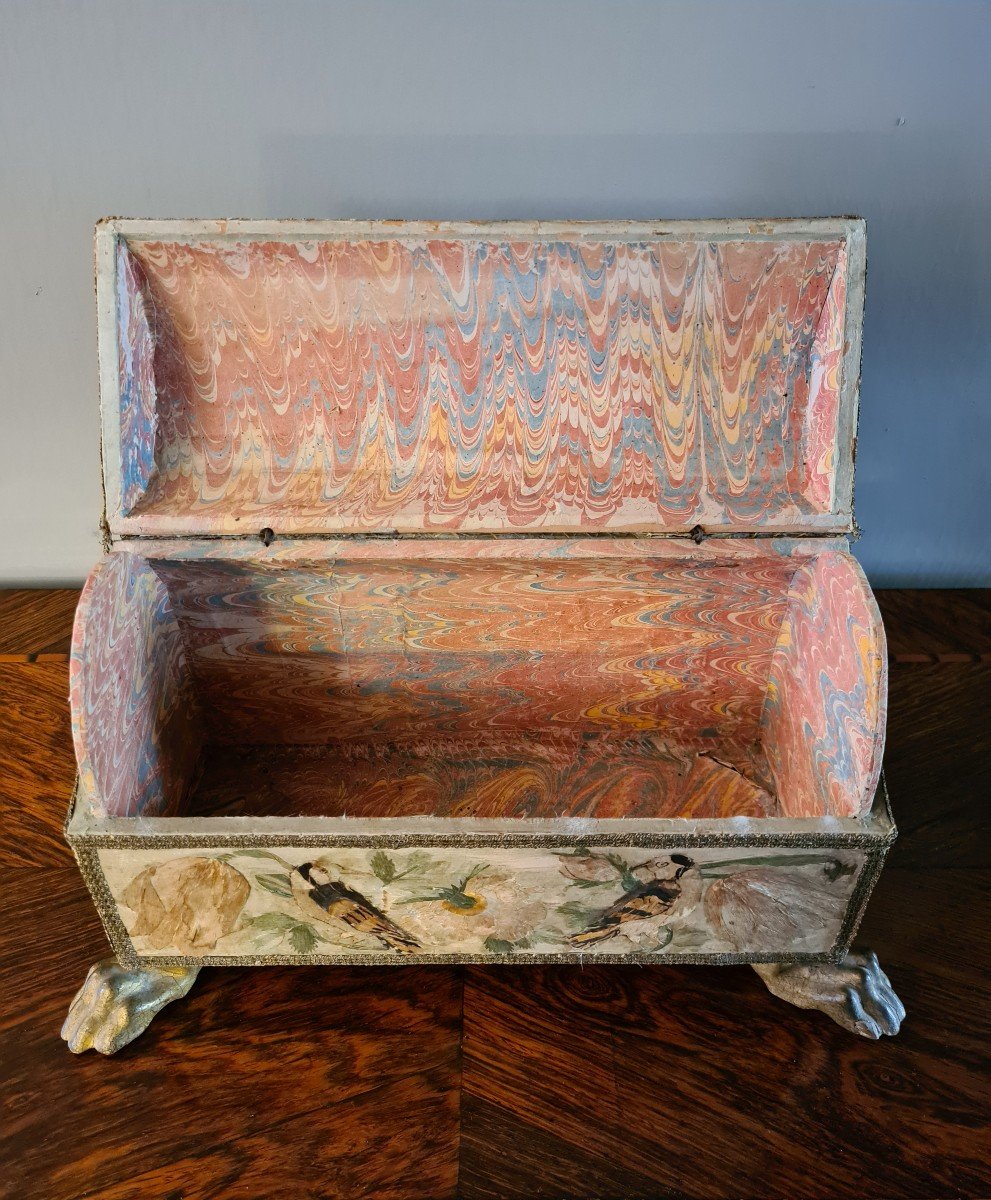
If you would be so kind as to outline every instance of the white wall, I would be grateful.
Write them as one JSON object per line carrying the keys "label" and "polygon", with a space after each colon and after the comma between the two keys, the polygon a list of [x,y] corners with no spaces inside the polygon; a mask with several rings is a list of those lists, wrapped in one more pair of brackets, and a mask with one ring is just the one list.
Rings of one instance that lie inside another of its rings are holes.
{"label": "white wall", "polygon": [[0,581],[38,583],[80,580],[98,554],[99,462],[91,229],[99,216],[594,217],[798,216],[857,212],[868,219],[869,272],[857,496],[861,556],[875,584],[991,583],[988,519],[991,496],[991,3],[903,3],[634,3],[623,0],[355,3],[279,0],[264,3],[0,0],[0,513],[4,530]]}

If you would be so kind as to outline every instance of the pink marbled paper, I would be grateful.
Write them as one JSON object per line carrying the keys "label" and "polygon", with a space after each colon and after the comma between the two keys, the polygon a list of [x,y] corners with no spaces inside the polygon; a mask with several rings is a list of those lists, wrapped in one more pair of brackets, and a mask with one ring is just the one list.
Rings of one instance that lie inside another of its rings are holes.
{"label": "pink marbled paper", "polygon": [[121,396],[121,518],[132,532],[276,530],[304,532],[377,531],[673,530],[695,525],[731,529],[841,529],[850,518],[836,511],[835,480],[846,258],[844,241],[396,241],[131,242],[120,244]]}

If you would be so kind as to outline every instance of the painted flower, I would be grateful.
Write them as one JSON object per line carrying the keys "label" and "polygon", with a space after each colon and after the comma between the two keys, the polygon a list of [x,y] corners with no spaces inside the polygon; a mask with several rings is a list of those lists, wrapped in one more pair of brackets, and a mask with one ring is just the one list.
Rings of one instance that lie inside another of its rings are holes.
{"label": "painted flower", "polygon": [[712,882],[705,892],[704,909],[711,928],[735,949],[742,952],[782,948],[811,940],[831,940],[840,927],[847,899],[831,888],[829,875],[820,867],[787,870],[762,868],[740,870]]}
{"label": "painted flower", "polygon": [[517,943],[525,940],[546,917],[548,910],[546,904],[525,891],[509,876],[481,865],[474,868],[459,880],[428,895],[417,897],[403,904],[403,920],[408,929],[421,940],[426,948],[432,945],[449,950],[478,951],[484,949],[509,952]]}
{"label": "painted flower", "polygon": [[213,950],[219,940],[233,931],[251,890],[250,884],[243,874],[225,862],[205,857],[182,857],[168,860],[146,868],[133,879],[122,894],[123,901],[136,915],[130,930],[131,937],[143,939],[145,950],[174,950],[183,955],[201,955]]}
{"label": "painted flower", "polygon": [[576,882],[589,884],[615,882],[622,872],[622,864],[618,868],[616,860],[605,855],[589,852],[576,851],[570,854],[559,854],[561,874]]}

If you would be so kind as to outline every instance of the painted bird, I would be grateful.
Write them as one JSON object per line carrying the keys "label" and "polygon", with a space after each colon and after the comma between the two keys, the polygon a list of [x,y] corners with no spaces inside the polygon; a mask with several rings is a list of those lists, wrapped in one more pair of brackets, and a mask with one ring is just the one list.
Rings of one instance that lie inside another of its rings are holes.
{"label": "painted bird", "polygon": [[703,885],[700,872],[693,859],[680,853],[654,858],[634,868],[630,872],[639,882],[599,915],[589,927],[571,936],[568,941],[575,946],[588,946],[619,935],[647,928],[639,923],[648,921],[660,926],[679,920],[696,907],[701,898]]}
{"label": "painted bird", "polygon": [[329,871],[319,863],[308,863],[295,867],[290,878],[294,897],[301,910],[309,917],[331,925],[343,924],[351,929],[374,937],[388,948],[402,954],[415,953],[420,947],[420,943],[373,905],[360,893],[333,879]]}

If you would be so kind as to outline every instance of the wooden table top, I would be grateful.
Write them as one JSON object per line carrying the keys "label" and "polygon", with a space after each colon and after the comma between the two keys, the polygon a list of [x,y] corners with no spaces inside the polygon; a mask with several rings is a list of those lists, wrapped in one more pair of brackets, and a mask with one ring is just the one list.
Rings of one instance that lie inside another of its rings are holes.
{"label": "wooden table top", "polygon": [[188,998],[167,1009],[141,1038],[116,1057],[71,1056],[57,1035],[68,1004],[91,962],[108,953],[103,931],[60,831],[74,775],[67,709],[67,652],[75,590],[0,592],[0,879],[6,904],[0,934],[0,1091],[6,1111],[0,1135],[0,1195],[15,1200],[205,1200],[215,1198],[610,1198],[922,1198],[991,1196],[988,1064],[991,1041],[988,810],[991,783],[991,592],[880,592],[892,661],[887,776],[900,836],[868,910],[860,939],[874,948],[909,1011],[900,1037],[873,1043],[852,1037],[823,1017],[776,1002],[750,969],[621,966],[205,970]]}

